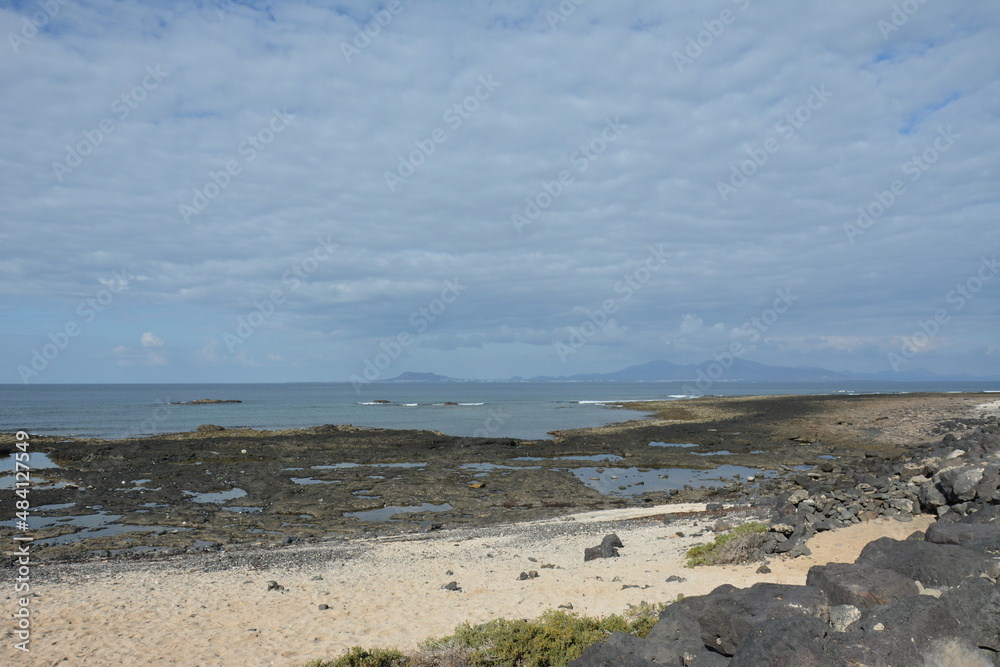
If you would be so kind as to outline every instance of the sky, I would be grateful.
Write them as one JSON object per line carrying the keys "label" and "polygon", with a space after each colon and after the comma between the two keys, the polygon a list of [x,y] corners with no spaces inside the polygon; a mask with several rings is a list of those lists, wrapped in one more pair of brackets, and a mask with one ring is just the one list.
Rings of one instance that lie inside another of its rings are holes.
{"label": "sky", "polygon": [[926,0],[641,2],[634,0],[312,2],[9,0],[0,2],[0,309],[0,383],[372,381],[413,370],[480,379],[613,371],[657,358],[680,364],[740,358],[762,363],[861,372],[923,370],[1000,376],[1000,3]]}

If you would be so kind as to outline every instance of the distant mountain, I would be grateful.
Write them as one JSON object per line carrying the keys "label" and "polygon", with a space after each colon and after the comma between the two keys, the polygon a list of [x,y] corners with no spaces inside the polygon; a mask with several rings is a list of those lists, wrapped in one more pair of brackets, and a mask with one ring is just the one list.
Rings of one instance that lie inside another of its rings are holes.
{"label": "distant mountain", "polygon": [[389,383],[393,382],[430,383],[447,383],[464,382],[465,380],[458,379],[440,375],[433,373],[409,372],[405,372],[393,378],[382,380],[377,380],[377,382],[384,382]]}
{"label": "distant mountain", "polygon": [[[755,382],[805,382],[864,381],[900,382],[915,381],[980,381],[992,379],[965,375],[939,375],[925,369],[916,369],[897,372],[889,370],[873,373],[836,372],[825,368],[804,366],[794,367],[768,365],[743,359],[734,359],[730,357],[724,363],[714,360],[708,360],[699,364],[678,365],[664,360],[655,360],[609,373],[576,374],[567,376],[537,376],[525,379],[519,376],[493,381],[516,382],[693,382],[701,380]],[[413,382],[436,383],[463,382],[470,381],[428,373],[405,372],[396,377],[378,382]]]}
{"label": "distant mountain", "polygon": [[567,381],[576,382],[643,382],[666,381],[694,381],[707,377],[713,380],[721,380],[755,382],[778,382],[843,380],[846,376],[826,369],[807,367],[794,368],[790,367],[772,366],[741,359],[734,359],[725,364],[710,360],[700,364],[678,365],[662,360],[653,361],[629,367],[615,372],[603,374],[581,374],[561,377],[541,376],[530,378],[533,382]]}

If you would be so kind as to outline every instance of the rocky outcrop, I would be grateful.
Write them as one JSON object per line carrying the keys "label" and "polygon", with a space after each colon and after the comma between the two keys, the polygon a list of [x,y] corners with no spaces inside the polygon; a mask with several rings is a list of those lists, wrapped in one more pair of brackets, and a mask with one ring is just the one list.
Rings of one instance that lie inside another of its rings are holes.
{"label": "rocky outcrop", "polygon": [[647,638],[621,637],[591,648],[570,665],[577,667],[596,667],[605,665],[748,666],[829,667],[851,664],[875,666],[1000,665],[1000,559],[955,544],[881,539],[871,543],[854,564],[838,563],[812,567],[805,586],[758,584],[743,590],[726,584],[703,596],[686,598],[667,607]]}
{"label": "rocky outcrop", "polygon": [[808,551],[805,542],[813,533],[883,516],[906,519],[924,508],[939,516],[920,539],[898,541],[883,537],[868,544],[854,563],[832,563],[811,568],[804,586],[761,584],[741,590],[726,584],[703,596],[685,598],[668,606],[646,639],[621,636],[586,650],[573,667],[673,665],[688,667],[830,667],[856,663],[874,667],[959,665],[973,667],[1000,667],[1000,427],[987,426],[958,441],[950,436],[919,462],[892,463],[872,457],[863,468],[850,471],[856,486],[836,489],[819,476],[801,475],[796,480],[800,488],[777,499],[766,550],[791,556]]}

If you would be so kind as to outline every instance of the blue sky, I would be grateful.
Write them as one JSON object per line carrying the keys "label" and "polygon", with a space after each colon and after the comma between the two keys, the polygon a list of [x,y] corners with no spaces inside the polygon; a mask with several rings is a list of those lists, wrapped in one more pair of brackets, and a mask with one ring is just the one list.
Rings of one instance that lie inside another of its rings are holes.
{"label": "blue sky", "polygon": [[0,4],[0,126],[1,382],[343,381],[421,371],[476,378],[605,372],[657,358],[687,364],[730,353],[763,363],[862,371],[929,369],[937,372],[1000,376],[1000,224],[1000,5],[993,2],[625,2],[340,2],[121,2],[50,0]]}

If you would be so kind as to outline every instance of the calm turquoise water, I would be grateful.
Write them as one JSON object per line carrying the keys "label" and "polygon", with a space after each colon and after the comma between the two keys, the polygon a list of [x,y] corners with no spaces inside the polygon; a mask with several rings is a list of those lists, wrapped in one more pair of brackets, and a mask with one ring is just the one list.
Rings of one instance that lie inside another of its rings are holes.
{"label": "calm turquoise water", "polygon": [[[289,428],[331,424],[353,424],[357,426],[437,430],[446,434],[545,439],[552,430],[593,426],[640,417],[643,413],[608,409],[599,402],[606,401],[683,398],[683,383],[467,383],[451,384],[395,383],[368,387],[360,398],[349,383],[257,384],[59,385],[0,385],[0,432],[27,430],[33,433],[79,437],[117,437],[192,430],[207,422],[227,427]],[[846,383],[719,383],[710,388],[717,395],[744,395],[1000,391],[1000,382]],[[240,404],[202,405],[170,405],[201,398],[240,399]],[[380,399],[390,404],[375,404]]]}

